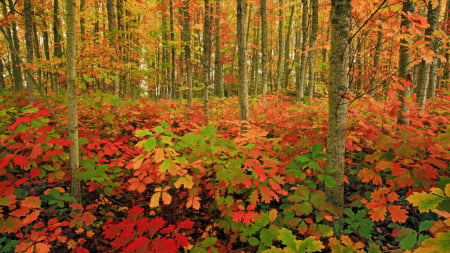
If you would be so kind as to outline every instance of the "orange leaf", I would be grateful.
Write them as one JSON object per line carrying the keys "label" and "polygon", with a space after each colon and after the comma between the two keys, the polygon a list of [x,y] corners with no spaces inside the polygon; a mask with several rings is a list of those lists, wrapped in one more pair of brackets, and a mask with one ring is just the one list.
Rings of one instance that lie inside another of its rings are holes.
{"label": "orange leaf", "polygon": [[36,220],[39,216],[41,211],[39,210],[37,210],[33,212],[29,215],[24,218],[21,222],[21,226],[25,226],[31,223]]}
{"label": "orange leaf", "polygon": [[165,156],[164,151],[160,148],[155,148],[155,153],[154,158],[155,162],[159,163],[160,162],[164,161],[165,160]]}
{"label": "orange leaf", "polygon": [[29,196],[31,197],[27,197],[22,201],[21,206],[24,208],[40,208],[41,206],[41,199],[39,197],[33,196]]}
{"label": "orange leaf", "polygon": [[165,205],[169,205],[170,204],[172,200],[172,196],[168,193],[166,192],[162,192],[162,198],[163,202]]}
{"label": "orange leaf", "polygon": [[389,206],[388,209],[391,215],[391,218],[393,222],[404,222],[406,221],[408,217],[407,215],[407,211],[401,208],[401,206],[393,205],[391,206]]}
{"label": "orange leaf", "polygon": [[186,205],[187,209],[188,208],[192,207],[193,209],[198,210],[200,209],[200,203],[199,201],[201,200],[200,197],[196,197],[191,195],[189,195]]}
{"label": "orange leaf", "polygon": [[364,183],[372,183],[376,185],[381,185],[382,183],[382,179],[376,172],[371,169],[367,168],[363,168],[365,169],[360,170],[358,174],[358,176],[362,181]]}
{"label": "orange leaf", "polygon": [[390,193],[386,196],[388,201],[392,203],[393,202],[397,200],[399,196],[397,193],[393,192]]}
{"label": "orange leaf", "polygon": [[386,213],[387,209],[384,203],[370,203],[366,206],[371,209],[369,212],[370,216],[373,221],[383,221],[385,218]]}
{"label": "orange leaf", "polygon": [[149,206],[150,206],[150,208],[158,207],[159,205],[159,201],[161,196],[161,192],[159,191],[160,192],[156,192],[152,195]]}

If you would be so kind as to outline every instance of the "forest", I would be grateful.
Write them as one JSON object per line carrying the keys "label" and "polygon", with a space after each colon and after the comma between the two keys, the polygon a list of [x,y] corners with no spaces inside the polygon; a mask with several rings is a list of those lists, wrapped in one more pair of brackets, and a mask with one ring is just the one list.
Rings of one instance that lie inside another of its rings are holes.
{"label": "forest", "polygon": [[302,252],[396,252],[431,253],[450,252],[450,0],[440,0],[63,0],[0,0],[0,253],[121,252],[159,253]]}

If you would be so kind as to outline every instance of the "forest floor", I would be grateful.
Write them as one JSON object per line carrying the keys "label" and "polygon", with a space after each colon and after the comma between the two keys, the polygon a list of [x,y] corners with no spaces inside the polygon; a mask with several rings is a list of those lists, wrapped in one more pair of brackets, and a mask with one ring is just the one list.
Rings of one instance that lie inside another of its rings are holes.
{"label": "forest floor", "polygon": [[0,96],[0,252],[308,252],[375,252],[400,251],[428,252],[449,249],[450,227],[450,124],[450,96],[449,92],[429,101],[427,112],[419,112],[412,101],[408,102],[410,125],[396,125],[399,104],[394,98],[377,102],[372,98],[360,98],[349,106],[346,146],[345,208],[341,226],[332,226],[333,215],[336,210],[326,202],[325,189],[336,184],[329,174],[331,170],[325,170],[327,125],[327,98],[311,100],[299,106],[290,97],[269,96],[267,108],[257,98],[251,99],[249,132],[241,135],[237,98],[212,99],[208,123],[199,102],[190,108],[172,101],[141,99],[134,101],[120,101],[111,96],[97,95],[79,100],[80,172],[78,176],[82,183],[82,204],[74,204],[70,191],[70,173],[68,167],[68,147],[71,143],[66,136],[67,107],[62,99],[53,97],[50,102],[64,126],[55,124],[47,107],[38,100],[32,107],[25,97]]}

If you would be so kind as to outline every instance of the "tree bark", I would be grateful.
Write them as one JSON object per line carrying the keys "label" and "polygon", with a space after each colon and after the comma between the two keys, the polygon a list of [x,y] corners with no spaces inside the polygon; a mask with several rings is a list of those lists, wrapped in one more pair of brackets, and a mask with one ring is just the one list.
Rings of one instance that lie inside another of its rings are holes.
{"label": "tree bark", "polygon": [[184,0],[184,4],[182,7],[183,16],[183,20],[182,27],[183,25],[182,37],[184,49],[185,59],[186,75],[186,83],[188,90],[187,101],[188,99],[188,107],[192,107],[193,103],[193,96],[192,77],[191,54],[190,44],[191,42],[190,16],[189,9],[189,0]]}
{"label": "tree bark", "polygon": [[[310,48],[314,48],[318,30],[318,9],[319,7],[318,0],[311,0],[312,17],[311,24],[311,29],[309,41],[309,46]],[[314,84],[315,82],[314,77],[315,55],[315,51],[314,49],[310,49],[308,57],[309,78],[308,87],[308,91],[307,93],[308,97],[312,98],[314,94]]]}
{"label": "tree bark", "polygon": [[381,26],[380,24],[379,29],[380,29],[377,34],[377,42],[375,47],[375,51],[373,61],[373,70],[374,70],[370,78],[370,81],[368,89],[368,93],[372,96],[376,94],[377,87],[376,89],[376,77],[375,79],[376,73],[379,71],[378,66],[379,68],[381,50],[383,41],[383,34],[381,30]]}
{"label": "tree bark", "polygon": [[[419,71],[417,85],[417,105],[421,110],[425,110],[427,94],[427,91],[429,83],[430,69],[430,64],[422,60],[419,67]],[[440,0],[438,6],[432,6],[431,0],[428,5],[428,13],[427,17],[429,25],[430,25],[425,31],[426,40],[429,42],[433,50],[438,49],[432,45],[432,40],[430,37],[437,28],[439,24],[439,16],[441,4],[441,0]]]}
{"label": "tree bark", "polygon": [[[26,57],[27,63],[32,64],[33,62],[33,17],[31,0],[24,0],[24,11],[25,33],[26,53]],[[30,98],[33,98],[33,90],[32,81],[27,75],[27,87]],[[33,76],[33,70],[29,69],[29,70]]]}
{"label": "tree bark", "polygon": [[305,86],[306,73],[307,55],[306,51],[307,49],[308,27],[308,0],[302,0],[303,4],[302,17],[302,40],[300,68],[299,70],[300,74],[299,82],[297,85],[297,99],[299,103],[300,103],[305,93],[305,89],[306,85]]}
{"label": "tree bark", "polygon": [[205,114],[207,118],[209,114],[209,90],[211,79],[211,45],[212,47],[211,38],[212,23],[211,20],[212,15],[211,6],[209,0],[205,0],[204,26],[204,32],[203,57],[202,61],[203,67],[203,72],[204,94],[204,100]]}
{"label": "tree bark", "polygon": [[76,93],[76,84],[75,80],[76,74],[75,70],[76,52],[76,0],[66,0],[66,9],[67,15],[66,19],[67,27],[67,49],[66,53],[67,69],[66,75],[67,77],[68,111],[68,132],[69,140],[73,143],[69,147],[69,159],[71,179],[71,193],[75,198],[76,203],[81,203],[81,192],[80,181],[77,177],[79,170],[79,155],[78,132],[77,96]]}
{"label": "tree bark", "polygon": [[328,125],[327,148],[328,159],[326,163],[326,168],[335,168],[334,172],[330,174],[336,182],[336,188],[326,188],[327,199],[331,202],[332,206],[339,211],[333,220],[335,224],[340,224],[340,220],[344,206],[344,180],[345,164],[344,160],[345,156],[345,142],[347,118],[347,102],[345,97],[348,90],[348,57],[351,17],[351,0],[332,0],[331,13],[331,45],[329,75],[329,85],[328,89],[329,99]]}
{"label": "tree bark", "polygon": [[4,73],[3,75],[4,69],[3,59],[4,58],[0,57],[0,93],[4,93],[6,90],[5,82],[4,77]]}
{"label": "tree bark", "polygon": [[215,80],[215,95],[220,98],[224,97],[224,91],[223,70],[223,64],[221,52],[221,40],[220,31],[221,21],[220,19],[222,15],[221,12],[221,2],[220,0],[216,0],[215,3],[215,11],[216,15],[215,22],[215,76],[214,74]]}
{"label": "tree bark", "polygon": [[239,105],[240,111],[241,129],[241,133],[246,133],[248,130],[249,119],[248,102],[248,87],[247,80],[246,57],[246,34],[245,27],[246,5],[246,0],[237,0],[237,33],[238,55],[239,77],[240,90],[239,88]]}
{"label": "tree bark", "polygon": [[261,52],[262,58],[261,58],[262,80],[262,89],[263,103],[264,107],[265,107],[267,103],[267,99],[266,97],[268,89],[268,63],[267,65],[268,56],[267,41],[268,35],[267,12],[267,5],[266,0],[260,0],[260,4],[261,28]]}
{"label": "tree bark", "polygon": [[282,70],[283,66],[283,10],[284,6],[283,4],[283,0],[279,0],[279,13],[278,34],[278,55],[277,68],[276,85],[277,91],[281,91],[282,78],[282,74],[283,74]]}
{"label": "tree bark", "polygon": [[[408,81],[412,81],[411,72],[411,56],[409,51],[408,40],[403,39],[399,42],[401,43],[400,47],[399,60],[399,71],[398,76],[404,80]],[[410,112],[405,103],[405,99],[410,93],[408,86],[403,88],[405,89],[397,91],[399,99],[401,103],[401,107],[399,111],[397,119],[397,123],[403,125],[408,125],[409,123],[408,119],[404,116]],[[402,11],[403,13],[414,12],[415,8],[413,2],[408,0],[403,2],[403,6]],[[410,23],[406,15],[402,13],[401,27],[406,27],[410,25]]]}
{"label": "tree bark", "polygon": [[291,5],[290,8],[290,13],[288,23],[288,28],[285,40],[285,44],[284,49],[285,49],[284,62],[284,78],[282,87],[285,89],[288,88],[289,80],[289,76],[291,71],[290,56],[290,41],[291,37],[292,25],[293,16],[295,8],[295,5]]}

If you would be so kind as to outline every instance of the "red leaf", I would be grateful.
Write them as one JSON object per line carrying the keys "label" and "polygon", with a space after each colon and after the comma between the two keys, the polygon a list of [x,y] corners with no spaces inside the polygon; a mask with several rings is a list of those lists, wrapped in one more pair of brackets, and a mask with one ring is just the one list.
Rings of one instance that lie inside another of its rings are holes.
{"label": "red leaf", "polygon": [[406,221],[408,217],[407,215],[407,211],[401,208],[401,206],[393,205],[391,206],[389,206],[388,209],[391,215],[391,218],[393,222],[402,222],[402,223]]}
{"label": "red leaf", "polygon": [[365,169],[360,170],[358,174],[358,176],[362,181],[364,183],[372,183],[376,185],[381,185],[382,183],[382,179],[376,172],[371,169],[367,168],[363,168]]}
{"label": "red leaf", "polygon": [[91,213],[89,212],[84,212],[82,219],[82,220],[86,226],[89,226],[93,224],[95,219],[97,218]]}
{"label": "red leaf", "polygon": [[149,222],[149,228],[148,230],[151,238],[154,234],[164,226],[166,222],[165,222],[163,218],[159,217],[152,219]]}
{"label": "red leaf", "polygon": [[138,249],[146,249],[150,240],[148,238],[144,237],[140,237],[136,239],[125,248],[125,251],[128,251],[133,252],[137,250]]}
{"label": "red leaf", "polygon": [[18,180],[15,182],[15,186],[18,187],[24,183],[25,182],[29,180],[30,179],[25,177],[23,178],[22,178]]}
{"label": "red leaf", "polygon": [[33,178],[39,175],[41,171],[39,170],[41,169],[33,169],[35,170],[31,170],[30,175],[31,178]]}
{"label": "red leaf", "polygon": [[256,220],[255,218],[256,212],[252,211],[237,211],[233,213],[233,221],[236,222],[241,222],[246,225],[247,225],[252,222],[255,222]]}
{"label": "red leaf", "polygon": [[61,146],[69,146],[73,144],[72,142],[68,140],[55,138],[51,138],[48,142],[49,143],[55,144]]}
{"label": "red leaf", "polygon": [[136,220],[140,214],[142,214],[144,210],[143,208],[138,206],[134,206],[133,208],[129,210],[128,215],[132,220]]}
{"label": "red leaf", "polygon": [[189,244],[189,238],[187,238],[184,234],[178,233],[177,234],[176,232],[175,237],[177,243],[177,247],[187,247]]}
{"label": "red leaf", "polygon": [[18,166],[22,166],[21,167],[25,166],[29,164],[29,162],[28,158],[22,155],[20,155],[13,158],[13,163]]}
{"label": "red leaf", "polygon": [[194,224],[195,223],[189,220],[185,220],[178,223],[178,229],[191,229],[193,226]]}
{"label": "red leaf", "polygon": [[178,252],[178,250],[174,239],[162,238],[157,238],[152,241],[151,250],[151,252],[156,253],[174,253]]}
{"label": "red leaf", "polygon": [[383,221],[385,218],[386,212],[387,210],[385,204],[381,203],[370,203],[366,206],[371,209],[369,212],[370,216],[373,221]]}
{"label": "red leaf", "polygon": [[13,131],[22,123],[25,123],[30,121],[30,117],[26,116],[27,117],[21,117],[16,120],[15,123],[14,123],[8,127],[8,130]]}

